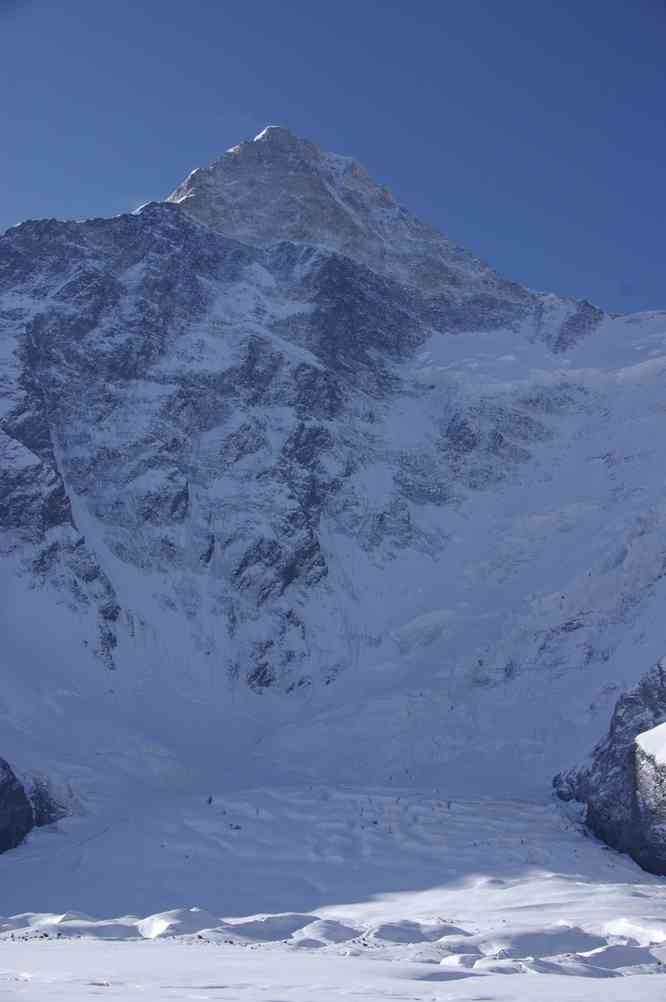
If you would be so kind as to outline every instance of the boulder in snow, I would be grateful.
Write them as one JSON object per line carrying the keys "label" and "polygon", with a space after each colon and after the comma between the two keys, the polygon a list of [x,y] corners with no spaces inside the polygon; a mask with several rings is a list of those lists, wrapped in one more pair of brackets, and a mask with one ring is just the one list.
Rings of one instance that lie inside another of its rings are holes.
{"label": "boulder in snow", "polygon": [[564,800],[576,800],[587,805],[586,822],[593,832],[611,846],[627,853],[647,871],[666,875],[666,658],[643,676],[637,687],[626,692],[616,703],[607,737],[596,746],[588,764],[557,775],[553,781],[556,792]]}

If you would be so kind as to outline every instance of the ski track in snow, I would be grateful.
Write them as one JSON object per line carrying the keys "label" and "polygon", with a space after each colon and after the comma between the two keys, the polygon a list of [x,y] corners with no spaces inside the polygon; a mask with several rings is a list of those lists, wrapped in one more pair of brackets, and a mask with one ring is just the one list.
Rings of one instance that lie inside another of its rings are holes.
{"label": "ski track in snow", "polygon": [[553,999],[662,1000],[666,984],[661,972],[666,956],[666,884],[584,834],[575,816],[554,803],[449,799],[439,792],[313,786],[239,791],[159,803],[114,819],[74,817],[32,834],[26,844],[0,859],[3,902],[15,914],[0,920],[0,996],[21,999],[255,999],[290,1002],[330,998],[516,1000]]}

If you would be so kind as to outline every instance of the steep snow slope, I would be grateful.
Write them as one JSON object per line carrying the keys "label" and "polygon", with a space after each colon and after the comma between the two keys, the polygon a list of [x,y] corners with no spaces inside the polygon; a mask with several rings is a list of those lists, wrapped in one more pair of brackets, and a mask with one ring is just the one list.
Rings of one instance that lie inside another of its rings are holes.
{"label": "steep snow slope", "polygon": [[[433,339],[431,353],[423,357],[433,401],[452,386],[467,400],[463,408],[472,439],[488,411],[501,414],[503,463],[479,465],[474,449],[460,457],[457,503],[423,508],[422,528],[443,533],[442,553],[416,561],[411,551],[394,555],[395,576],[374,579],[368,587],[385,617],[381,644],[356,677],[344,675],[334,696],[314,694],[303,721],[281,730],[268,745],[268,756],[298,762],[314,776],[323,764],[352,780],[361,761],[367,775],[443,783],[452,791],[512,789],[525,791],[588,751],[590,736],[604,733],[616,695],[657,659],[663,646],[664,548],[663,468],[658,430],[664,414],[663,392],[665,315],[612,320],[566,359],[535,358],[534,346],[510,345],[503,335],[485,335],[482,349],[462,340]],[[386,437],[423,455],[428,429],[418,421],[425,407],[404,403]],[[356,561],[356,579],[366,580]]]}
{"label": "steep snow slope", "polygon": [[666,359],[666,313],[611,319],[594,308],[522,289],[502,279],[399,208],[362,170],[278,129],[269,130],[188,179],[169,201],[112,220],[29,222],[0,238],[2,385],[0,493],[2,525],[2,752],[19,770],[47,772],[66,799],[144,798],[157,788],[202,790],[253,781],[333,777],[348,782],[444,784],[453,792],[544,793],[552,773],[576,758],[604,730],[613,696],[662,653],[663,465],[659,441]]}

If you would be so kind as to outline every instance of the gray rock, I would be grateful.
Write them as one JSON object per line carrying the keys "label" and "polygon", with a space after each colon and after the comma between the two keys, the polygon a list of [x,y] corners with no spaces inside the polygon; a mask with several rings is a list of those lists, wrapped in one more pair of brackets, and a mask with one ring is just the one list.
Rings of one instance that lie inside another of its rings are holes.
{"label": "gray rock", "polygon": [[609,845],[628,854],[646,870],[659,874],[666,874],[666,769],[642,749],[636,738],[666,721],[666,661],[662,660],[643,676],[639,684],[622,695],[615,706],[608,734],[595,748],[588,763],[557,775],[552,782],[557,794],[564,801],[575,800],[586,805],[586,823],[595,834]]}
{"label": "gray rock", "polygon": [[19,845],[34,826],[34,817],[32,808],[26,792],[9,765],[4,759],[0,758],[0,853],[14,848]]}

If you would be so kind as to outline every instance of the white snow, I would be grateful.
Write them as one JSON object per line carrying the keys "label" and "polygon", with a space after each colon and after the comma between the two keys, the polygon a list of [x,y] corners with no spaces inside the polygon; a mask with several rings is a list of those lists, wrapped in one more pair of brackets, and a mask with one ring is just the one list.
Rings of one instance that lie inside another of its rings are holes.
{"label": "white snow", "polygon": [[253,141],[255,142],[260,141],[265,138],[271,130],[276,129],[280,129],[280,126],[268,126],[263,129],[254,137]]}
{"label": "white snow", "polygon": [[658,765],[666,765],[666,723],[663,723],[651,729],[638,735],[635,740],[643,752],[655,760]]}
{"label": "white snow", "polygon": [[[478,999],[519,1002],[579,1000],[658,1000],[666,990],[661,965],[666,956],[666,884],[583,834],[577,822],[556,805],[492,800],[447,800],[433,792],[315,786],[304,789],[281,787],[214,793],[212,805],[204,797],[172,799],[100,818],[71,818],[32,835],[24,846],[0,858],[3,906],[14,915],[0,920],[0,992],[4,998],[75,1001],[97,997],[158,1002],[165,999],[216,998],[310,1002],[314,998],[344,999],[360,993],[365,999]],[[66,913],[52,908],[55,902],[70,902]],[[603,996],[593,985],[604,981]]]}

